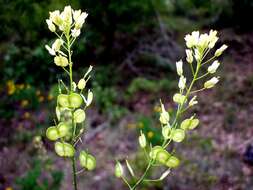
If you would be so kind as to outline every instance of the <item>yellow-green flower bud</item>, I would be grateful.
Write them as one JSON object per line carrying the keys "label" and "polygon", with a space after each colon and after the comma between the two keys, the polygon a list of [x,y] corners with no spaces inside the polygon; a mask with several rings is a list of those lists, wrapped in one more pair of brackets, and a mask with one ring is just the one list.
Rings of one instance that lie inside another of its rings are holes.
{"label": "yellow-green flower bud", "polygon": [[57,56],[54,58],[54,63],[58,66],[64,67],[68,66],[69,63],[67,58],[61,55]]}
{"label": "yellow-green flower bud", "polygon": [[86,115],[84,111],[85,110],[79,109],[77,109],[74,113],[74,122],[77,123],[82,123],[85,119]]}
{"label": "yellow-green flower bud", "polygon": [[92,102],[93,98],[93,94],[89,89],[88,94],[86,102],[86,106],[88,107]]}
{"label": "yellow-green flower bud", "polygon": [[96,168],[96,161],[95,157],[89,154],[84,151],[81,151],[79,157],[80,165],[90,171]]}
{"label": "yellow-green flower bud", "polygon": [[184,95],[177,93],[173,96],[173,100],[175,103],[182,104],[186,101],[186,97]]}
{"label": "yellow-green flower bud", "polygon": [[60,49],[63,44],[63,40],[59,39],[56,39],[52,46],[52,49],[56,52],[60,51]]}
{"label": "yellow-green flower bud", "polygon": [[57,11],[49,12],[50,16],[50,20],[55,24],[58,26],[60,26],[62,23],[63,22],[61,17],[60,16],[60,11],[59,10],[55,10]]}
{"label": "yellow-green flower bud", "polygon": [[171,126],[169,125],[165,125],[167,126],[162,127],[162,134],[164,138],[165,139],[169,139],[171,130]]}
{"label": "yellow-green flower bud", "polygon": [[189,105],[190,107],[193,106],[199,102],[196,100],[197,96],[195,96],[189,101]]}
{"label": "yellow-green flower bud", "polygon": [[180,61],[176,62],[176,65],[177,73],[180,77],[183,73],[183,63],[181,59]]}
{"label": "yellow-green flower bud", "polygon": [[215,73],[218,68],[220,64],[220,62],[218,62],[217,60],[213,62],[212,65],[211,64],[208,68],[208,72],[212,74]]}
{"label": "yellow-green flower bud", "polygon": [[77,84],[78,89],[83,90],[84,89],[86,85],[86,82],[83,78],[79,80],[78,85]]}
{"label": "yellow-green flower bud", "polygon": [[120,162],[117,161],[116,165],[115,166],[115,176],[119,178],[121,178],[123,176],[124,172],[122,165],[121,166]]}
{"label": "yellow-green flower bud", "polygon": [[215,56],[218,57],[226,50],[228,46],[224,44],[225,45],[223,45],[218,49],[217,50],[216,49]]}
{"label": "yellow-green flower bud", "polygon": [[59,156],[64,157],[73,157],[75,153],[75,149],[74,148],[71,144],[65,142],[61,143],[63,142],[56,142],[55,145],[55,151]]}
{"label": "yellow-green flower bud", "polygon": [[141,148],[145,148],[147,143],[146,142],[146,138],[142,131],[141,130],[141,135],[139,137],[139,143],[141,147]]}
{"label": "yellow-green flower bud", "polygon": [[179,81],[178,85],[179,89],[183,90],[185,88],[186,84],[186,78],[183,76],[181,76],[179,80]]}
{"label": "yellow-green flower bud", "polygon": [[162,124],[167,124],[168,123],[170,118],[169,114],[165,109],[163,104],[161,102],[161,106],[162,112],[161,110],[160,118],[159,119]]}
{"label": "yellow-green flower bud", "polygon": [[50,31],[53,32],[57,31],[56,30],[56,28],[52,21],[50,19],[46,19],[46,22]]}
{"label": "yellow-green flower bud", "polygon": [[192,50],[188,49],[186,50],[186,54],[187,58],[186,56],[186,61],[191,64],[193,61],[193,57],[192,53],[193,55]]}

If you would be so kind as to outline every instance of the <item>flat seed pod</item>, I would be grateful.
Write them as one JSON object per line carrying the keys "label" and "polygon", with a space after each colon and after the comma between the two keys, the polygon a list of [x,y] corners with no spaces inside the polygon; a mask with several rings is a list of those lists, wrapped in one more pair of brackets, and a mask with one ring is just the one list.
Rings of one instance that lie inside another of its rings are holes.
{"label": "flat seed pod", "polygon": [[192,119],[191,123],[189,127],[190,131],[191,130],[195,128],[199,125],[199,120],[197,119]]}
{"label": "flat seed pod", "polygon": [[176,142],[180,142],[183,141],[184,137],[185,139],[185,131],[182,129],[174,129],[172,132],[171,136],[172,140]]}
{"label": "flat seed pod", "polygon": [[175,168],[176,167],[180,164],[180,160],[174,156],[170,156],[166,163],[166,166],[171,168]]}
{"label": "flat seed pod", "polygon": [[60,138],[64,137],[68,134],[69,128],[69,127],[66,123],[62,122],[60,123],[59,123],[57,127],[58,129],[59,136]]}
{"label": "flat seed pod", "polygon": [[85,119],[86,115],[84,111],[85,110],[79,109],[77,109],[74,113],[74,119],[75,123],[82,123]]}
{"label": "flat seed pod", "polygon": [[72,108],[77,108],[81,106],[83,102],[83,100],[81,96],[79,94],[75,93],[71,93],[69,96],[69,106]]}
{"label": "flat seed pod", "polygon": [[65,108],[70,106],[69,105],[68,95],[63,94],[59,94],[61,95],[58,95],[57,101],[60,106]]}
{"label": "flat seed pod", "polygon": [[54,126],[52,126],[48,128],[46,132],[46,135],[48,139],[54,141],[58,139],[59,137],[58,131],[56,127]]}
{"label": "flat seed pod", "polygon": [[64,157],[73,157],[75,153],[75,149],[74,148],[71,144],[64,142],[65,143],[57,142],[55,144],[55,151],[59,156]]}
{"label": "flat seed pod", "polygon": [[84,151],[81,151],[79,156],[80,164],[83,167],[89,170],[91,170],[95,169],[96,165],[96,161],[95,157],[89,154]]}
{"label": "flat seed pod", "polygon": [[183,102],[186,101],[185,96],[178,93],[177,93],[173,96],[173,101],[176,103],[181,104],[185,103]]}
{"label": "flat seed pod", "polygon": [[150,152],[150,154],[149,154],[152,159],[156,159],[157,155],[157,154],[159,151],[163,151],[164,149],[160,146],[156,146],[152,148]]}
{"label": "flat seed pod", "polygon": [[156,160],[161,163],[164,164],[166,164],[166,162],[170,156],[170,155],[167,151],[163,149],[163,150],[158,151],[157,153]]}
{"label": "flat seed pod", "polygon": [[191,130],[197,127],[199,123],[199,120],[197,119],[189,118],[191,119],[186,119],[181,123],[180,128],[185,130],[190,129]]}
{"label": "flat seed pod", "polygon": [[162,130],[162,134],[164,138],[165,139],[169,139],[171,130],[171,127],[167,125],[163,127]]}
{"label": "flat seed pod", "polygon": [[115,166],[115,171],[114,172],[116,177],[120,178],[120,176],[121,178],[124,172],[122,165],[121,166],[120,162],[117,161],[116,165]]}

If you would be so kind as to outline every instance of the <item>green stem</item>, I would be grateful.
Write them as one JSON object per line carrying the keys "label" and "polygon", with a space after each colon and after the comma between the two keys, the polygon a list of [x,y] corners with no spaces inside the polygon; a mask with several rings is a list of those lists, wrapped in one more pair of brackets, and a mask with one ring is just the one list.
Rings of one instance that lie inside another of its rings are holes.
{"label": "green stem", "polygon": [[72,167],[73,173],[72,171],[73,179],[73,184],[74,190],[77,190],[78,189],[77,186],[76,171],[76,165],[75,160],[75,156],[73,156],[72,159]]}

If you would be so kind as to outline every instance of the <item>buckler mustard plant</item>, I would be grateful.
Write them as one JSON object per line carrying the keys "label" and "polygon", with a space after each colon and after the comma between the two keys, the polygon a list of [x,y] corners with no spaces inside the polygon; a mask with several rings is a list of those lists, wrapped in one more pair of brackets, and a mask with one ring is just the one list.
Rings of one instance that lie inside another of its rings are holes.
{"label": "buckler mustard plant", "polygon": [[[127,167],[133,179],[134,183],[130,184],[127,179],[123,167],[120,162],[116,162],[115,173],[116,177],[121,178],[126,184],[130,190],[136,190],[145,181],[155,182],[164,180],[170,173],[172,170],[180,165],[180,160],[176,155],[175,151],[171,152],[167,151],[167,148],[172,142],[179,143],[183,141],[187,135],[187,131],[195,129],[200,123],[195,114],[188,118],[185,118],[184,113],[189,109],[198,104],[197,96],[197,92],[213,88],[219,81],[219,76],[214,76],[221,63],[218,61],[218,57],[227,49],[227,45],[223,45],[215,51],[212,51],[218,40],[217,31],[212,30],[208,33],[202,34],[198,31],[195,31],[185,36],[186,48],[186,61],[184,64],[182,60],[176,62],[176,67],[179,78],[178,87],[178,91],[174,94],[173,99],[174,103],[178,106],[174,116],[170,115],[162,102],[161,103],[161,110],[159,119],[161,126],[161,131],[163,138],[163,143],[160,145],[148,145],[145,135],[141,132],[139,139],[140,148],[146,153],[148,159],[146,168],[144,172],[141,176],[133,176],[134,171],[127,161]],[[160,178],[154,179],[148,179],[147,175],[153,166],[159,166],[164,167],[164,172],[162,173]],[[192,76],[188,77],[184,76],[183,68],[188,65],[191,70]],[[199,89],[195,89],[196,82],[200,83],[203,87]]]}
{"label": "buckler mustard plant", "polygon": [[46,132],[47,138],[55,143],[55,151],[58,156],[72,160],[73,185],[73,189],[77,190],[77,174],[76,161],[78,157],[83,172],[84,169],[89,170],[93,170],[96,166],[96,160],[94,156],[84,150],[78,151],[76,147],[77,143],[81,140],[80,138],[85,130],[84,125],[80,125],[86,120],[86,110],[92,102],[93,94],[90,90],[85,88],[87,83],[90,78],[90,72],[93,70],[91,65],[85,74],[79,81],[77,84],[73,81],[73,74],[72,67],[73,69],[72,55],[73,53],[72,46],[81,32],[81,29],[85,22],[85,20],[88,15],[80,10],[73,10],[70,6],[66,6],[62,12],[58,10],[49,13],[49,17],[46,21],[49,30],[56,35],[56,39],[52,45],[47,45],[44,47],[48,50],[49,54],[53,56],[53,61],[56,66],[60,67],[67,73],[69,81],[66,83],[60,80],[58,85],[59,93],[55,110],[56,114],[56,118],[54,122],[54,125],[49,127]]}

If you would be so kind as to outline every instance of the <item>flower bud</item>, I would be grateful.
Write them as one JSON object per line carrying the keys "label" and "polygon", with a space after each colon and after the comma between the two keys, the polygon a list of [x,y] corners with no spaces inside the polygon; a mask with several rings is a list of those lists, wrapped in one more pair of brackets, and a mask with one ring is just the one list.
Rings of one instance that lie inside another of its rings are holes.
{"label": "flower bud", "polygon": [[115,166],[115,176],[119,178],[121,178],[123,176],[124,172],[122,165],[121,166],[120,162],[117,161],[116,165]]}
{"label": "flower bud", "polygon": [[201,55],[198,49],[195,49],[194,54],[194,56],[197,61],[197,62],[201,60]]}
{"label": "flower bud", "polygon": [[181,129],[173,129],[171,133],[171,137],[173,141],[178,142],[182,142],[185,137],[185,131]]}
{"label": "flower bud", "polygon": [[186,42],[186,46],[189,48],[191,48],[197,45],[198,45],[199,37],[199,31],[195,31],[191,33],[193,34],[189,35],[189,34],[184,37],[186,38],[184,38]]}
{"label": "flower bud", "polygon": [[208,68],[208,72],[212,74],[215,73],[218,68],[220,64],[220,62],[218,62],[217,60],[213,62],[212,65],[211,64]]}
{"label": "flower bud", "polygon": [[71,31],[71,35],[75,38],[79,36],[81,31],[79,30],[81,29],[72,29]]}
{"label": "flower bud", "polygon": [[204,83],[204,88],[208,88],[207,89],[211,88],[215,86],[215,84],[217,84],[219,80],[217,77],[214,77]]}
{"label": "flower bud", "polygon": [[58,66],[64,67],[68,65],[69,63],[67,58],[61,55],[57,56],[54,58],[54,63]]}
{"label": "flower bud", "polygon": [[188,49],[186,49],[186,55],[187,57],[186,58],[187,62],[191,64],[193,61],[193,57],[192,53],[193,55],[192,50]]}
{"label": "flower bud", "polygon": [[160,115],[160,118],[159,119],[162,124],[167,124],[168,123],[170,118],[169,114],[165,109],[163,104],[161,102],[161,107],[162,111]]}
{"label": "flower bud", "polygon": [[69,106],[72,108],[77,108],[81,106],[83,102],[83,100],[81,96],[79,94],[75,93],[71,93],[69,96]]}
{"label": "flower bud", "polygon": [[76,10],[74,11],[73,9],[73,15],[74,21],[77,21],[79,17],[81,14],[81,10]]}
{"label": "flower bud", "polygon": [[81,29],[81,28],[84,23],[86,18],[87,18],[88,14],[85,12],[81,13],[81,14],[77,19],[75,25],[75,29],[78,29],[76,30],[80,29]]}
{"label": "flower bud", "polygon": [[47,22],[48,27],[51,32],[55,32],[56,30],[56,28],[52,21],[48,19],[46,19],[46,24]]}
{"label": "flower bud", "polygon": [[217,32],[216,30],[210,30],[209,35],[209,45],[208,46],[210,49],[214,47],[217,41],[218,41]]}
{"label": "flower bud", "polygon": [[50,20],[55,24],[58,26],[60,26],[62,23],[63,22],[60,16],[60,11],[59,10],[55,10],[57,11],[49,12],[50,16]]}
{"label": "flower bud", "polygon": [[166,166],[170,168],[173,168],[178,167],[178,166],[180,163],[179,159],[174,156],[170,156],[166,163]]}
{"label": "flower bud", "polygon": [[58,139],[59,137],[57,128],[54,126],[49,127],[46,131],[46,135],[49,140],[54,141]]}
{"label": "flower bud", "polygon": [[146,138],[144,134],[143,134],[141,130],[141,135],[139,137],[139,143],[141,147],[141,148],[145,148],[146,146]]}
{"label": "flower bud", "polygon": [[52,48],[47,45],[45,45],[45,48],[48,50],[49,54],[54,56],[55,54],[56,56],[56,53],[53,48]]}
{"label": "flower bud", "polygon": [[167,170],[163,173],[159,179],[159,180],[163,180],[164,179],[170,174],[171,170],[169,169]]}
{"label": "flower bud", "polygon": [[90,171],[94,169],[95,169],[96,165],[96,161],[95,157],[89,154],[84,151],[81,151],[79,157],[80,165]]}
{"label": "flower bud", "polygon": [[176,62],[177,73],[180,77],[183,73],[183,63],[181,59],[180,61]]}
{"label": "flower bud", "polygon": [[73,157],[75,153],[75,149],[74,148],[71,144],[65,142],[61,143],[63,142],[56,142],[55,145],[55,151],[59,156],[64,157]]}
{"label": "flower bud", "polygon": [[84,89],[86,85],[86,82],[83,78],[79,80],[78,85],[77,84],[78,89],[83,90]]}
{"label": "flower bud", "polygon": [[64,41],[60,39],[56,39],[52,46],[52,49],[56,52],[60,51],[60,49],[64,42],[62,42]]}
{"label": "flower bud", "polygon": [[179,89],[183,90],[185,88],[186,84],[186,78],[183,76],[181,76],[179,80],[179,81],[178,85]]}
{"label": "flower bud", "polygon": [[135,175],[131,166],[128,161],[129,160],[126,160],[126,164],[129,171],[132,176],[134,177]]}
{"label": "flower bud", "polygon": [[224,44],[224,46],[223,44],[220,48],[216,50],[215,55],[217,57],[221,55],[227,48],[228,46]]}
{"label": "flower bud", "polygon": [[173,96],[173,100],[175,103],[182,104],[186,101],[186,96],[182,95],[182,94],[177,93]]}
{"label": "flower bud", "polygon": [[194,96],[189,102],[189,106],[191,107],[198,103],[197,99],[196,101],[197,96]]}
{"label": "flower bud", "polygon": [[89,89],[88,94],[86,102],[86,106],[88,107],[92,102],[93,98],[93,94]]}
{"label": "flower bud", "polygon": [[82,123],[85,119],[86,115],[84,111],[85,110],[79,109],[78,109],[74,112],[73,117],[74,115],[74,122],[77,123]]}

